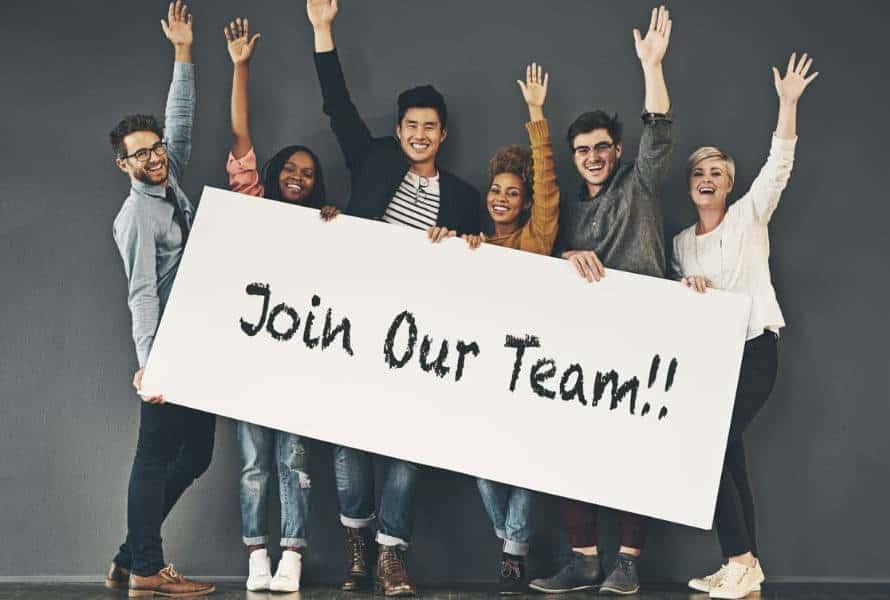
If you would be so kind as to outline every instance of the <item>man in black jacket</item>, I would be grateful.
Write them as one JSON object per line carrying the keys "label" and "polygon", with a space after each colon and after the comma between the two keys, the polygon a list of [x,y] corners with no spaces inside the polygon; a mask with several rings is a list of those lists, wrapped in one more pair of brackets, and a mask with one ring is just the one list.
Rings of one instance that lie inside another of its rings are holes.
{"label": "man in black jacket", "polygon": [[[419,86],[399,95],[396,137],[373,137],[350,98],[333,41],[332,25],[338,9],[336,0],[307,0],[307,11],[315,36],[315,63],[323,98],[323,110],[328,116],[352,176],[348,214],[423,229],[434,242],[452,235],[475,234],[480,230],[480,196],[475,188],[435,164],[438,151],[447,134],[447,112],[444,99],[432,86]],[[404,553],[410,540],[417,468],[413,463],[392,459],[382,489],[376,540],[380,547],[375,585],[387,596],[413,595],[416,591],[405,570]],[[371,581],[367,548],[370,542],[370,526],[374,518],[374,475],[371,457],[368,453],[338,446],[335,450],[335,469],[342,524],[346,527],[349,564],[342,590],[365,589]]]}

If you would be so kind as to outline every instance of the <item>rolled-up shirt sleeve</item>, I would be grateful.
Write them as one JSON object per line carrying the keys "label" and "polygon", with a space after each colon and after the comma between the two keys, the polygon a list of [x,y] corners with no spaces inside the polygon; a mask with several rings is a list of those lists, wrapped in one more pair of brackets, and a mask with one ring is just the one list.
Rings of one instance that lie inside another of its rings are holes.
{"label": "rolled-up shirt sleeve", "polygon": [[230,187],[233,191],[260,197],[264,196],[264,186],[260,183],[257,167],[257,160],[253,147],[241,158],[237,158],[230,152],[227,160],[226,169]]}
{"label": "rolled-up shirt sleeve", "polygon": [[160,318],[160,303],[157,291],[156,245],[154,228],[149,218],[142,218],[137,209],[132,209],[121,215],[114,225],[114,237],[123,261],[128,284],[128,303],[132,317],[132,332],[140,368],[145,366],[153,342]]}

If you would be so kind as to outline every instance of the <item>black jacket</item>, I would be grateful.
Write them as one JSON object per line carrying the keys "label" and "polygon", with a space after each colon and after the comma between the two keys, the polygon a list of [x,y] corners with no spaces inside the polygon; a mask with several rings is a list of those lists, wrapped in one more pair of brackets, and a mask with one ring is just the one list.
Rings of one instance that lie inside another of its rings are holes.
{"label": "black jacket", "polygon": [[[345,213],[359,217],[381,219],[410,165],[395,136],[373,137],[350,98],[336,50],[314,54],[315,64],[322,92],[324,113],[330,117],[331,127],[344,155],[346,164],[351,173],[351,195]],[[440,205],[436,224],[456,231],[460,234],[480,232],[481,203],[479,193],[474,187],[439,167]]]}

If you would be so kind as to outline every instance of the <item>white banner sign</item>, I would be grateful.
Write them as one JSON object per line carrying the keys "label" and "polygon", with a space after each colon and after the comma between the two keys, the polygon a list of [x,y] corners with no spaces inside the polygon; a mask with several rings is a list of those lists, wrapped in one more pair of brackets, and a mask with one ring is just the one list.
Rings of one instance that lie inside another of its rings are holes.
{"label": "white banner sign", "polygon": [[591,284],[581,279],[567,261],[486,245],[473,252],[459,238],[432,245],[419,230],[344,216],[325,224],[313,210],[207,187],[146,369],[144,389],[163,393],[168,401],[229,417],[424,464],[702,528],[710,528],[727,437],[750,304],[746,297],[714,291],[699,295],[675,282],[610,270],[602,281]]}

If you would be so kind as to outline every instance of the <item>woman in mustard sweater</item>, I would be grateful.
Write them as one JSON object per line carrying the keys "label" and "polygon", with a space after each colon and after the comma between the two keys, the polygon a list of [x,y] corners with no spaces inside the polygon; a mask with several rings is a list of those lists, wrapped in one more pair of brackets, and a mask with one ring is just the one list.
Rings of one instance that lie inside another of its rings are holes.
{"label": "woman in mustard sweater", "polygon": [[[472,248],[476,248],[483,242],[550,256],[558,230],[559,190],[556,180],[551,140],[542,107],[547,94],[548,76],[534,63],[527,68],[525,83],[517,80],[529,109],[530,121],[526,126],[530,139],[531,151],[516,145],[501,147],[490,160],[488,170],[489,186],[485,203],[491,222],[491,235],[464,236]],[[524,557],[528,554],[530,533],[529,518],[534,493],[528,490],[479,478],[478,485],[486,510],[492,521],[497,536],[504,541],[499,573],[499,591],[502,595],[526,593],[527,587]]]}

